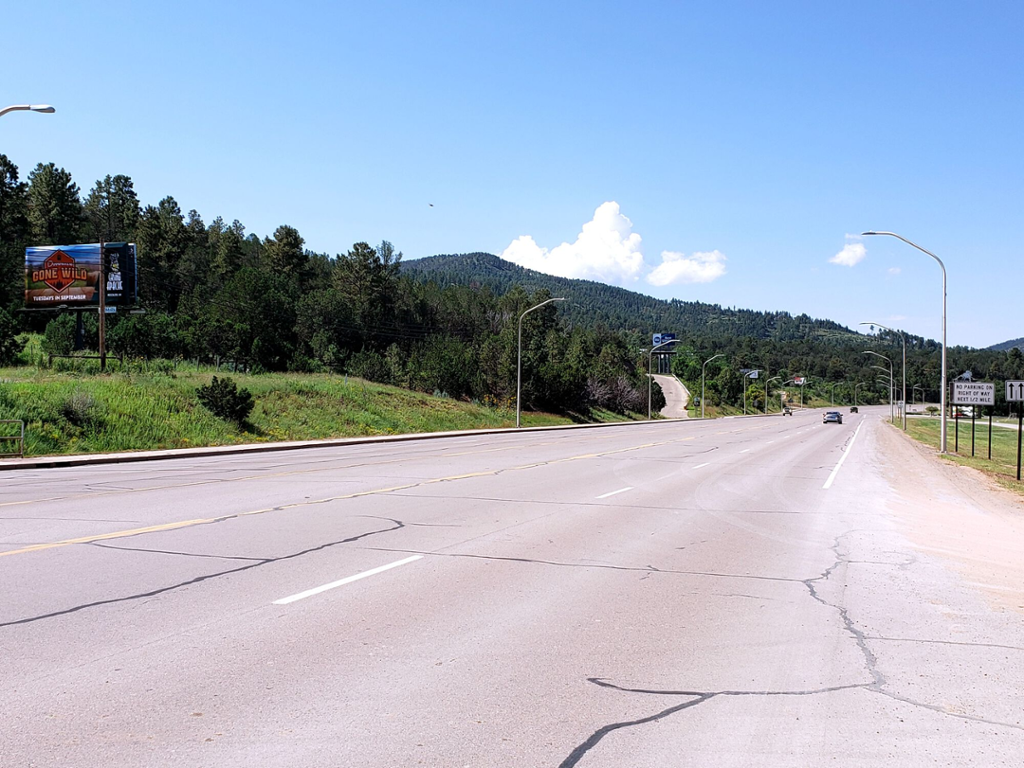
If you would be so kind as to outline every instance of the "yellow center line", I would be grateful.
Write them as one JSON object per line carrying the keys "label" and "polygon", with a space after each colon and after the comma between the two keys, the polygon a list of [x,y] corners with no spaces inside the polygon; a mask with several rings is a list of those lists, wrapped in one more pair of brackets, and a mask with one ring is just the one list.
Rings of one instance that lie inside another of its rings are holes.
{"label": "yellow center line", "polygon": [[81,544],[204,525],[245,517],[339,501],[389,493],[439,483],[480,477],[493,476],[506,472],[524,470],[573,461],[597,458],[653,447],[692,440],[694,436],[680,439],[649,443],[597,453],[592,453],[516,466],[430,479],[384,488],[373,489],[317,499],[298,502],[220,516],[167,523],[144,527],[32,545],[24,548],[0,552],[0,558]]}

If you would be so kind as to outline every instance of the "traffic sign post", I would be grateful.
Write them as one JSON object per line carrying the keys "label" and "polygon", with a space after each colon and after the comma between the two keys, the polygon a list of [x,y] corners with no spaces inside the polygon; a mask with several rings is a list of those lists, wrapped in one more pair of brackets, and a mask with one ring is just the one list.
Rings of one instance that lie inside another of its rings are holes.
{"label": "traffic sign post", "polygon": [[992,445],[992,428],[993,412],[994,408],[990,407],[989,414],[988,437],[988,460],[991,461]]}
{"label": "traffic sign post", "polygon": [[1018,380],[1007,380],[1005,383],[1005,399],[1009,402],[1018,402],[1018,434],[1017,457],[1017,468],[1016,479],[1020,481],[1021,477],[1022,437],[1022,426],[1024,426],[1024,381]]}
{"label": "traffic sign post", "polygon": [[956,432],[955,445],[955,451],[958,452],[959,424],[960,409],[956,406],[965,405],[972,406],[971,413],[971,457],[975,456],[975,431],[977,407],[985,405],[993,406],[995,385],[989,382],[982,382],[967,380],[957,380],[953,383],[953,403],[955,411],[954,419]]}

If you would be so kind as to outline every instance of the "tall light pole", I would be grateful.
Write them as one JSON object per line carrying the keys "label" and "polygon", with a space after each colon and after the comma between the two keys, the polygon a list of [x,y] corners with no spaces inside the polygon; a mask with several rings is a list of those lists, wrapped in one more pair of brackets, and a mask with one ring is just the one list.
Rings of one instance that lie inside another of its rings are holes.
{"label": "tall light pole", "polygon": [[765,382],[765,414],[768,415],[769,386],[770,382],[776,380],[781,380],[781,376],[777,376],[769,379]]}
{"label": "tall light pole", "polygon": [[947,454],[946,379],[947,373],[946,350],[946,322],[947,280],[945,266],[939,257],[907,239],[893,232],[882,231],[878,232],[872,231],[862,232],[862,236],[892,236],[921,251],[934,259],[939,265],[942,271],[942,335],[941,368],[940,406],[942,414],[940,425],[940,453]]}
{"label": "tall light pole", "polygon": [[904,334],[900,331],[885,326],[877,323],[862,322],[860,325],[872,325],[899,335],[902,342],[902,400],[903,404],[902,413],[902,427],[905,432],[907,428],[906,413],[906,343]]}
{"label": "tall light pole", "polygon": [[551,298],[532,307],[523,312],[519,317],[518,322],[517,385],[516,404],[516,426],[518,429],[521,425],[521,364],[522,326],[523,318],[528,314],[550,303],[560,301],[565,301],[565,297],[558,297],[556,298]]}
{"label": "tall light pole", "polygon": [[[925,391],[923,387],[917,385],[913,385],[912,392],[912,398],[914,398],[918,389],[922,392],[922,404],[925,400],[924,394],[925,396]],[[915,399],[915,405],[916,403],[916,397]]]}
{"label": "tall light pole", "polygon": [[[884,359],[888,363],[890,379],[894,382],[893,371],[893,362],[887,357],[871,350],[864,350],[865,354],[870,354]],[[893,401],[891,390],[890,391],[890,421],[894,420],[893,406],[892,399]]]}
{"label": "tall light pole", "polygon": [[702,363],[702,377],[701,400],[701,419],[705,418],[705,368],[707,364],[715,359],[725,356],[722,354],[717,354]]}
{"label": "tall light pole", "polygon": [[652,364],[654,351],[660,348],[677,342],[677,339],[671,339],[671,340],[655,345],[649,350],[648,403],[648,420],[652,420],[652,387],[653,375]]}
{"label": "tall light pole", "polygon": [[856,406],[858,405],[857,392],[858,387],[866,385],[867,384],[863,382],[859,382],[855,384],[854,391],[854,398],[855,402],[854,405]]}
{"label": "tall light pole", "polygon": [[831,407],[835,408],[834,396],[835,388],[839,383],[834,383],[830,385],[831,399]]}
{"label": "tall light pole", "polygon": [[42,113],[51,114],[55,112],[55,108],[49,105],[13,105],[0,109],[0,117],[10,112],[19,111],[32,111]]}

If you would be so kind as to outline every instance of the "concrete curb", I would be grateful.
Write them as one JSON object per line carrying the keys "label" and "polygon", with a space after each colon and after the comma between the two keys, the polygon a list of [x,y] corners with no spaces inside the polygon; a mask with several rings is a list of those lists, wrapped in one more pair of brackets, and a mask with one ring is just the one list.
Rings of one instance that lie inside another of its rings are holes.
{"label": "concrete curb", "polygon": [[617,427],[699,421],[700,419],[662,419],[648,421],[630,421],[589,424],[518,428],[506,428],[392,435],[385,435],[306,441],[259,443],[195,448],[101,454],[83,454],[0,460],[0,472],[7,470],[56,468],[103,464],[109,464],[254,453],[363,445],[471,436]]}

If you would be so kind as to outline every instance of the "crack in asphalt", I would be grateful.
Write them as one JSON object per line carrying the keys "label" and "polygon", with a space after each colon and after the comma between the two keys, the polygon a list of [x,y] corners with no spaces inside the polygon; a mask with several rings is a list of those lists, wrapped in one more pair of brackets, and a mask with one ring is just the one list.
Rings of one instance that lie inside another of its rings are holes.
{"label": "crack in asphalt", "polygon": [[[898,641],[991,647],[1012,650],[1024,650],[1013,646],[978,643],[960,643],[952,641],[903,640],[898,638],[871,637],[857,627],[845,606],[830,602],[821,595],[818,588],[819,583],[829,581],[837,569],[852,562],[843,553],[843,540],[855,531],[848,531],[836,537],[830,548],[837,559],[818,576],[802,580],[790,579],[769,579],[779,581],[798,581],[806,587],[813,600],[837,612],[847,633],[854,641],[864,657],[865,669],[871,678],[870,682],[795,691],[764,690],[754,691],[732,690],[710,691],[626,688],[596,677],[587,678],[588,682],[598,686],[626,693],[649,695],[691,697],[689,700],[642,718],[612,723],[599,728],[571,751],[557,768],[573,768],[608,735],[618,730],[658,721],[684,710],[698,706],[717,697],[775,696],[807,696],[827,694],[845,690],[861,690],[884,696],[898,702],[946,716],[993,726],[1024,730],[1024,725],[994,720],[974,715],[952,712],[940,706],[920,701],[885,690],[887,679],[878,668],[878,658],[868,644],[868,640]],[[912,554],[905,562],[885,564],[905,570],[917,559]],[[650,572],[670,573],[674,571],[659,571],[650,566],[646,570]],[[755,579],[768,577],[741,577]]]}
{"label": "crack in asphalt", "polygon": [[409,549],[387,548],[370,548],[382,551],[438,557],[479,559],[493,561],[534,564],[570,568],[599,569],[669,575],[677,575],[776,582],[800,584],[805,581],[794,578],[730,574],[724,573],[663,569],[652,566],[629,566],[609,564],[553,561],[547,560],[506,556],[494,556],[466,553],[451,553]]}
{"label": "crack in asphalt", "polygon": [[[376,516],[365,517],[391,521],[392,526],[369,531],[342,539],[322,544],[282,556],[258,559],[246,565],[200,576],[177,583],[140,593],[81,604],[73,607],[31,617],[0,623],[0,629],[73,614],[84,610],[158,596],[182,588],[276,563],[283,562],[338,546],[355,542],[368,537],[396,531],[406,527],[403,521],[391,518],[376,518]],[[212,557],[208,555],[197,555],[179,552],[166,552],[139,549],[134,551],[141,551],[177,555],[185,557]],[[109,549],[118,549],[113,547],[103,547]],[[93,546],[102,546],[94,542]]]}
{"label": "crack in asphalt", "polygon": [[636,693],[648,695],[683,696],[692,697],[691,700],[683,702],[646,717],[608,724],[594,731],[586,740],[581,743],[559,764],[558,768],[573,768],[607,735],[617,730],[658,721],[686,709],[692,708],[718,697],[765,696],[806,696],[830,693],[838,691],[863,688],[865,684],[853,684],[817,689],[790,691],[774,691],[770,690],[754,691],[731,690],[713,691],[679,691],[627,688],[613,684],[601,678],[587,678],[589,682],[601,687],[628,693]]}
{"label": "crack in asphalt", "polygon": [[940,640],[913,638],[900,638],[880,636],[866,636],[866,640],[873,640],[887,642],[897,642],[921,644],[928,644],[945,645],[972,648],[988,648],[1017,651],[1024,651],[1024,647],[991,643]]}
{"label": "crack in asphalt", "polygon": [[819,594],[816,583],[828,581],[836,570],[841,566],[847,564],[846,557],[841,553],[842,541],[852,532],[848,532],[836,537],[830,548],[836,556],[836,561],[818,576],[803,581],[812,598],[823,605],[837,611],[848,634],[853,637],[865,660],[866,667],[873,680],[872,685],[879,688],[887,681],[877,667],[877,658],[872,650],[868,647],[865,634],[856,627],[845,606],[828,602]]}
{"label": "crack in asphalt", "polygon": [[[805,581],[812,598],[838,612],[846,630],[855,640],[864,657],[867,670],[873,679],[873,683],[863,686],[865,690],[881,695],[896,701],[950,717],[1018,730],[1024,730],[1024,725],[993,720],[973,715],[951,712],[938,705],[930,704],[891,692],[885,689],[887,679],[877,667],[878,658],[868,645],[868,636],[858,628],[850,617],[846,607],[829,602],[819,595],[815,583],[828,580],[838,567],[850,562],[841,551],[843,539],[850,535],[854,531],[849,531],[836,538],[831,548],[836,556],[836,561],[819,576]],[[915,560],[911,555],[906,567]],[[895,564],[898,568],[903,564]]]}
{"label": "crack in asphalt", "polygon": [[234,556],[194,553],[170,550],[151,549],[131,547],[123,547],[97,542],[90,542],[90,545],[98,548],[129,552],[134,552],[156,554],[162,554],[187,557],[232,560],[255,562],[266,562],[267,558]]}

